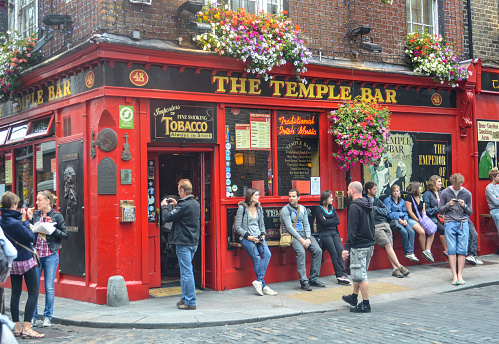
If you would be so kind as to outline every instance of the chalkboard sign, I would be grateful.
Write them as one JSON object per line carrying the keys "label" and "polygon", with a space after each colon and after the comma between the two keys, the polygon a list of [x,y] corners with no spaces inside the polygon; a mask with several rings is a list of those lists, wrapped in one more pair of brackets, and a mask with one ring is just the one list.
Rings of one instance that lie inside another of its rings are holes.
{"label": "chalkboard sign", "polygon": [[[280,212],[283,207],[263,207],[264,219],[265,226],[266,230],[266,240],[276,240],[276,241],[280,239]],[[230,242],[232,238],[232,233],[235,223],[236,216],[238,208],[227,208],[227,232],[228,242]],[[315,219],[315,206],[309,207],[311,208],[306,207],[310,225],[312,228],[313,222]],[[228,246],[228,249],[235,249],[235,248]]]}

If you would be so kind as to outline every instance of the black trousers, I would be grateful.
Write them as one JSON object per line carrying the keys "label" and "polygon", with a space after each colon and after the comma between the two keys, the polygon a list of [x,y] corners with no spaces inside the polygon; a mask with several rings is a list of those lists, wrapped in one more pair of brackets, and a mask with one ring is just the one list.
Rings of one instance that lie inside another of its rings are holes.
{"label": "black trousers", "polygon": [[338,231],[332,230],[327,230],[329,231],[324,231],[319,234],[322,241],[323,250],[327,250],[331,256],[332,262],[336,277],[348,276],[345,270],[344,263],[341,255],[343,250],[343,246]]}
{"label": "black trousers", "polygon": [[13,322],[19,322],[19,307],[20,299],[22,292],[22,281],[24,276],[25,283],[28,293],[28,298],[25,307],[24,317],[24,321],[32,322],[31,321],[37,301],[39,290],[39,285],[37,276],[36,267],[34,267],[29,270],[23,275],[10,275],[12,288],[10,304],[11,313]]}

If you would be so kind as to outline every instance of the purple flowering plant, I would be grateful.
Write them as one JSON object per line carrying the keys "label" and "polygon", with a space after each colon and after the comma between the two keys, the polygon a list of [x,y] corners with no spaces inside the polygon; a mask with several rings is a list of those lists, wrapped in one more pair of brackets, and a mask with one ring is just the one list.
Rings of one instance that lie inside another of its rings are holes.
{"label": "purple flowering plant", "polygon": [[415,32],[411,33],[406,36],[406,44],[405,53],[412,63],[413,71],[419,73],[429,76],[432,76],[434,81],[442,83],[447,82],[453,87],[459,87],[459,81],[465,81],[468,77],[468,72],[466,67],[460,66],[458,56],[453,50],[451,44],[445,42],[441,35],[432,35],[427,31],[422,32]]}
{"label": "purple flowering plant", "polygon": [[23,38],[16,33],[11,35],[8,31],[9,38],[2,34],[0,34],[0,64],[0,103],[4,103],[10,100],[15,100],[15,90],[20,86],[19,77],[22,71],[34,65],[39,54],[32,51],[37,41],[37,33],[33,34],[31,37]]}
{"label": "purple flowering plant", "polygon": [[385,108],[381,108],[374,99],[367,100],[357,96],[354,100],[345,102],[339,106],[337,110],[331,111],[328,116],[329,122],[329,132],[338,146],[338,151],[331,154],[340,163],[340,168],[348,170],[357,162],[367,166],[375,164],[387,150],[388,144],[390,117],[391,113]]}
{"label": "purple flowering plant", "polygon": [[283,66],[289,62],[293,65],[296,76],[299,81],[306,83],[306,80],[299,75],[307,71],[306,67],[312,54],[305,46],[303,40],[299,40],[299,25],[293,25],[291,19],[287,17],[287,11],[275,15],[261,11],[256,14],[250,14],[243,7],[234,12],[226,6],[213,4],[207,6],[197,14],[197,22],[211,24],[211,32],[200,34],[193,37],[196,44],[204,50],[213,51],[221,55],[235,57],[247,64],[245,71],[260,76],[266,80],[274,78],[269,74],[276,66]]}

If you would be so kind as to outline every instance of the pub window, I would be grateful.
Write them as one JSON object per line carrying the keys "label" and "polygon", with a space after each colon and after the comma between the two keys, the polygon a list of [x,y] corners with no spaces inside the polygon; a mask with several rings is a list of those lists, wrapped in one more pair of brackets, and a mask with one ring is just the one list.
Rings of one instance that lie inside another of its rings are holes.
{"label": "pub window", "polygon": [[10,137],[8,141],[18,141],[23,140],[26,135],[28,128],[28,123],[24,123],[26,124],[23,124],[13,127],[11,131]]}
{"label": "pub window", "polygon": [[287,196],[290,189],[295,188],[299,190],[300,194],[307,195],[312,194],[312,190],[318,186],[318,179],[312,177],[320,177],[319,164],[319,146],[318,123],[318,113],[287,111],[277,111],[276,122],[277,136],[278,182],[278,192],[279,196]]}
{"label": "pub window", "polygon": [[55,161],[55,147],[56,149],[55,141],[49,141],[36,145],[36,156],[35,158],[37,178],[36,177],[37,185],[36,192],[48,190],[55,194],[56,189],[55,180],[56,182]]}
{"label": "pub window", "polygon": [[27,134],[27,138],[29,138],[46,135],[51,135],[55,133],[55,126],[51,123],[53,123],[53,116],[49,117],[48,117],[31,121],[30,125],[29,126]]}
{"label": "pub window", "polygon": [[15,166],[16,194],[20,197],[19,207],[33,207],[33,150],[32,145],[20,148],[16,148],[14,151],[15,161]]}
{"label": "pub window", "polygon": [[423,31],[427,30],[431,34],[438,34],[438,6],[436,0],[407,0],[406,5],[407,29],[409,33],[416,31]]}
{"label": "pub window", "polygon": [[225,146],[226,152],[226,196],[229,197],[235,196],[240,197],[244,197],[247,188],[252,187],[259,190],[261,196],[266,196],[271,195],[272,181],[271,129],[272,122],[271,120],[272,116],[270,111],[266,110],[235,108],[226,108],[226,142]]}
{"label": "pub window", "polygon": [[8,133],[9,129],[7,128],[8,129],[1,130],[0,133],[0,145],[6,144],[5,143]]}
{"label": "pub window", "polygon": [[7,191],[12,191],[12,153],[9,149],[9,151],[4,151],[0,152],[0,194],[3,195]]}
{"label": "pub window", "polygon": [[240,8],[244,8],[247,12],[251,14],[255,14],[259,11],[264,11],[272,14],[276,14],[280,12],[282,7],[282,0],[230,0],[230,5],[231,9],[235,11]]}

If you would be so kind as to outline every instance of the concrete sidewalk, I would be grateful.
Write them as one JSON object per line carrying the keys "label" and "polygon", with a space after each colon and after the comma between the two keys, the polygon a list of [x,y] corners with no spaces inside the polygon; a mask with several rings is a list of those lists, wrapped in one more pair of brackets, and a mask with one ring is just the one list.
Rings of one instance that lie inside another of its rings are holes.
{"label": "concrete sidewalk", "polygon": [[[53,323],[58,324],[104,328],[186,328],[247,323],[311,313],[339,310],[348,311],[349,306],[341,300],[341,295],[352,293],[352,287],[338,285],[333,275],[319,278],[326,283],[326,288],[314,288],[313,292],[300,291],[298,281],[293,281],[271,284],[270,287],[279,293],[275,296],[259,296],[251,285],[250,287],[219,292],[207,290],[197,294],[197,310],[180,310],[175,306],[180,296],[171,296],[131,302],[127,307],[111,307],[56,297],[54,311]],[[451,274],[448,262],[413,266],[409,267],[411,274],[406,278],[396,278],[391,276],[391,270],[369,271],[370,299],[374,313],[377,304],[389,301],[401,300],[435,293],[435,301],[438,302],[438,294],[494,284],[499,284],[499,255],[492,254],[480,257],[485,265],[470,266],[467,262],[463,275],[466,285],[451,286]],[[44,294],[39,296],[39,313],[43,314]],[[9,305],[10,289],[5,289],[6,305]],[[23,311],[27,293],[23,291],[21,311]]]}

